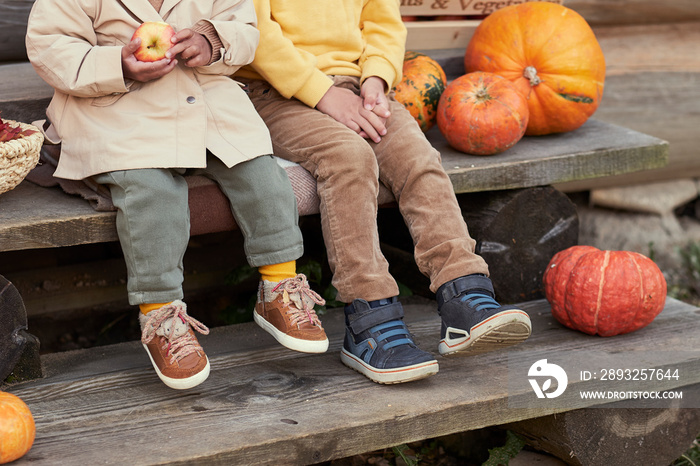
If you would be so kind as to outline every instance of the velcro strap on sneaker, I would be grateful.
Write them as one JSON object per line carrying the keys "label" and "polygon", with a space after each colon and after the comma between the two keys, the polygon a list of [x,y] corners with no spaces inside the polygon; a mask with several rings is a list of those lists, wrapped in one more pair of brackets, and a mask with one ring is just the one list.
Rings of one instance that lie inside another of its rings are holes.
{"label": "velcro strap on sneaker", "polygon": [[377,325],[394,320],[402,319],[404,315],[403,309],[400,302],[396,301],[397,302],[374,308],[358,314],[352,314],[348,315],[348,319],[349,325],[353,333],[357,335]]}
{"label": "velcro strap on sneaker", "polygon": [[446,302],[468,290],[482,290],[489,293],[492,297],[494,294],[493,284],[489,278],[483,275],[477,274],[458,278],[441,286],[436,295],[436,298],[438,302],[438,307],[440,307]]}

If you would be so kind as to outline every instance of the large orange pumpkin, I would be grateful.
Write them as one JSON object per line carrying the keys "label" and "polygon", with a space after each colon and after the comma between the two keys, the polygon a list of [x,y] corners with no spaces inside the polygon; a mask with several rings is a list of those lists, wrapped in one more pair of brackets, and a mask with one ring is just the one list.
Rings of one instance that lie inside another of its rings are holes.
{"label": "large orange pumpkin", "polygon": [[17,396],[6,392],[0,392],[0,464],[11,462],[25,455],[30,449],[33,444],[35,437],[35,425],[34,420],[30,411],[26,404]]}
{"label": "large orange pumpkin", "polygon": [[476,155],[493,155],[504,151],[516,144],[524,135],[528,120],[528,107],[526,99],[520,94],[512,83],[504,78],[491,73],[475,72],[459,77],[450,83],[441,96],[438,107],[437,120],[438,127],[445,138],[452,147],[463,152]]}
{"label": "large orange pumpkin", "polygon": [[632,332],[648,325],[664,308],[667,290],[667,285],[662,273],[653,261],[639,253],[628,251],[603,251],[591,246],[573,246],[554,255],[543,275],[544,294],[551,305],[551,313],[562,325],[591,335],[610,336]]}
{"label": "large orange pumpkin", "polygon": [[439,99],[446,86],[447,81],[445,73],[437,61],[426,55],[417,52],[407,51],[404,58],[402,81],[394,89],[395,99],[404,105],[418,123],[424,133],[434,126]]}
{"label": "large orange pumpkin", "polygon": [[603,94],[605,75],[605,60],[599,44],[592,30],[583,17],[574,11],[561,5],[547,2],[527,2],[500,9],[485,18],[476,29],[465,52],[465,68],[467,72],[484,71],[496,73],[512,81],[529,100],[530,117],[526,135],[541,135],[571,131],[581,126],[597,109]]}

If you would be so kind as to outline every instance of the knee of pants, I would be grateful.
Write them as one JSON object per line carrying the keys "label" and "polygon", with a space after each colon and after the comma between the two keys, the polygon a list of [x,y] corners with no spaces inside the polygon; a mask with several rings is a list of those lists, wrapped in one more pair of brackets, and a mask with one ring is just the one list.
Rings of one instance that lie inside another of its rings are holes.
{"label": "knee of pants", "polygon": [[360,182],[363,180],[370,180],[376,184],[379,177],[379,169],[376,157],[370,145],[363,140],[359,143],[351,144],[337,143],[337,148],[332,155],[326,156],[326,153],[319,158],[319,164],[318,168],[320,177],[333,181],[333,178],[340,177],[339,183],[343,180],[351,180],[355,182]]}
{"label": "knee of pants", "polygon": [[121,211],[122,215],[131,219],[129,228],[142,227],[146,229],[151,228],[154,223],[166,228],[189,228],[188,188],[186,183],[182,177],[174,175],[167,170],[153,169],[142,169],[115,173],[112,178],[111,191],[115,206]]}

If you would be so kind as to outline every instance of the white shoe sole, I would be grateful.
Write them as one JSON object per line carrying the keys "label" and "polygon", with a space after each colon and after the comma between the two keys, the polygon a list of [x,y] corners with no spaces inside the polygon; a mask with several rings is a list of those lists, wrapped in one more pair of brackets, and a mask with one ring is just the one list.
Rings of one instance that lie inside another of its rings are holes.
{"label": "white shoe sole", "polygon": [[[480,354],[504,348],[518,344],[526,340],[531,335],[531,322],[527,313],[518,309],[513,309],[500,312],[471,328],[468,335],[463,330],[448,328],[446,334],[446,338],[439,342],[439,353],[444,356],[459,353],[474,355]],[[464,337],[451,339],[447,336],[451,333],[463,333]]]}
{"label": "white shoe sole", "polygon": [[383,384],[394,384],[414,381],[428,377],[437,373],[439,369],[438,361],[434,360],[414,365],[397,368],[387,369],[379,369],[369,365],[343,348],[341,352],[341,361],[347,366],[357,371],[376,383]]}
{"label": "white shoe sole", "polygon": [[281,344],[289,349],[306,353],[322,353],[326,352],[329,346],[329,341],[327,338],[324,340],[304,340],[292,337],[278,330],[275,326],[271,324],[255,311],[253,313],[255,322],[263,329],[270,334]]}
{"label": "white shoe sole", "polygon": [[163,382],[167,386],[174,389],[180,390],[192,388],[202,383],[208,378],[210,371],[210,364],[208,359],[205,367],[199,372],[188,378],[178,379],[165,376],[158,368],[153,359],[150,352],[145,344],[143,344],[144,347],[158,376]]}

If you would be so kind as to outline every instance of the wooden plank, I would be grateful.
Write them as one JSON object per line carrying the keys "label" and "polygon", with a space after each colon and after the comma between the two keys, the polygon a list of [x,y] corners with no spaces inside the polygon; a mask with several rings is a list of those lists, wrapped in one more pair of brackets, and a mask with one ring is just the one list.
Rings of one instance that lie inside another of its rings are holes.
{"label": "wooden plank", "polygon": [[429,139],[442,155],[442,161],[457,193],[486,191],[556,184],[574,180],[593,178],[656,168],[664,166],[668,156],[668,143],[660,139],[621,127],[607,124],[591,119],[577,130],[560,134],[524,138],[507,151],[493,156],[483,157],[464,154],[451,148],[435,128],[429,131]]}
{"label": "wooden plank", "polygon": [[556,186],[565,191],[578,191],[659,181],[700,177],[700,134],[697,129],[700,125],[700,56],[697,52],[700,41],[700,22],[681,24],[596,28],[596,33],[605,54],[608,66],[604,96],[594,118],[605,122],[619,125],[666,140],[670,143],[668,164],[658,169],[596,179],[576,181]]}
{"label": "wooden plank", "polygon": [[[429,139],[442,154],[443,162],[457,193],[511,189],[554,184],[579,179],[592,178],[649,169],[663,166],[667,161],[668,145],[664,140],[590,119],[583,127],[568,133],[539,137],[527,137],[504,153],[487,157],[467,155],[450,148],[435,127],[429,134]],[[0,196],[0,251],[55,247],[117,240],[114,224],[115,214],[110,212],[96,212],[82,199],[65,195],[61,190],[41,188],[25,181],[16,188]]]}
{"label": "wooden plank", "polygon": [[[700,21],[689,22],[658,24],[614,26],[599,25],[593,28],[595,34],[606,58],[606,77],[627,73],[666,72],[700,72],[700,60],[697,53],[697,45],[700,41]],[[428,54],[442,64],[447,59],[453,60],[456,65],[446,71],[449,80],[464,74],[464,51],[479,21],[407,22],[409,33],[407,40],[407,49],[419,51]]]}
{"label": "wooden plank", "polygon": [[45,118],[45,111],[53,94],[53,89],[37,75],[29,62],[8,64],[0,64],[0,107],[2,118],[30,123],[36,120]]}
{"label": "wooden plank", "polygon": [[700,20],[700,3],[696,0],[672,0],[668,1],[660,0],[565,0],[564,5],[578,12],[592,25],[635,24],[645,24],[696,21]]}
{"label": "wooden plank", "polygon": [[474,32],[480,21],[476,20],[454,20],[450,21],[427,21],[405,22],[408,34],[406,44],[407,50],[429,50],[459,48],[465,49]]}
{"label": "wooden plank", "polygon": [[578,180],[556,186],[560,189],[569,192],[671,180],[700,177],[700,132],[700,73],[641,73],[612,76],[607,79],[605,93],[601,105],[595,115],[596,119],[614,124],[622,124],[631,129],[655,136],[669,142],[668,165],[651,170],[587,180]]}
{"label": "wooden plank", "polygon": [[17,188],[0,195],[0,251],[54,247],[112,241],[118,240],[114,223],[116,214],[112,212],[96,212],[88,202],[76,196],[67,195],[58,188],[42,188],[24,180]]}
{"label": "wooden plank", "polygon": [[[338,357],[343,335],[342,310],[332,309],[322,318],[332,344],[328,353],[321,355],[300,354],[282,348],[253,323],[217,328],[200,340],[210,356],[213,371],[207,381],[192,391],[172,391],[157,380],[139,341],[44,356],[45,378],[5,388],[21,397],[33,412],[38,429],[32,450],[16,464],[153,464],[310,464],[408,442],[599,405],[601,400],[569,399],[565,408],[511,408],[513,400],[534,396],[531,389],[509,393],[509,363],[528,364],[564,351],[583,353],[590,351],[627,355],[632,361],[658,351],[672,356],[662,364],[682,368],[683,381],[663,385],[666,390],[700,383],[697,352],[668,352],[668,348],[700,348],[699,309],[669,298],[666,308],[650,326],[630,334],[609,338],[593,337],[561,327],[551,316],[546,301],[533,301],[523,305],[533,318],[533,336],[514,349],[467,358],[440,358],[440,371],[436,376],[414,383],[380,387],[342,365]],[[420,346],[434,353],[439,335],[440,322],[433,303],[406,306],[407,321]],[[571,374],[567,393],[577,394],[582,382]]]}
{"label": "wooden plank", "polygon": [[[38,76],[29,62],[5,64],[0,65],[0,103],[15,101],[37,100],[51,97],[53,93],[52,88]],[[9,118],[9,116],[3,114],[4,117]]]}
{"label": "wooden plank", "polygon": [[[80,261],[73,264],[54,267],[34,267],[14,272],[5,270],[1,272],[18,290],[24,302],[27,316],[31,318],[57,312],[102,307],[128,309],[126,284],[127,276],[125,263],[122,257],[101,260],[96,254],[90,261]],[[216,243],[216,246],[202,247],[197,240],[190,243],[184,258],[184,290],[185,296],[191,297],[216,288],[220,290],[233,269],[247,264],[240,232],[232,232]],[[231,296],[239,292],[240,286],[231,291]],[[255,282],[250,293],[255,294]],[[6,269],[6,264],[1,264],[0,269]]]}
{"label": "wooden plank", "polygon": [[[700,21],[700,3],[695,0],[675,0],[671,3],[657,0],[564,0],[564,5],[578,12],[592,25],[641,24]],[[406,23],[409,30],[408,44],[410,48],[438,48],[465,47],[478,21],[436,21],[418,22],[412,21]],[[26,30],[26,22],[34,0],[0,0],[0,62],[22,61],[26,60],[24,41]],[[404,6],[404,15],[412,15],[410,6]],[[434,3],[441,6],[440,10],[449,11],[443,8],[448,2],[443,1]],[[492,2],[475,2],[482,8]],[[426,7],[421,2],[418,9]],[[461,6],[456,8],[459,12],[463,10]],[[428,47],[420,47],[422,43]],[[458,3],[453,0],[454,6]],[[447,14],[456,14],[451,11]]]}
{"label": "wooden plank", "polygon": [[600,26],[593,29],[606,59],[606,77],[634,73],[645,74],[651,72],[667,73],[672,72],[700,72],[700,58],[697,53],[700,42],[700,21],[682,23],[618,26],[606,27]]}
{"label": "wooden plank", "polygon": [[[618,175],[583,179],[557,184],[557,188],[568,192],[657,181],[700,176],[700,161],[698,157],[700,117],[700,57],[697,52],[697,45],[700,41],[700,22],[615,27],[598,27],[594,29],[606,57],[607,64],[605,92],[594,119],[625,127],[669,142],[668,164],[662,167]],[[440,63],[451,80],[464,73],[463,49],[426,50]]]}
{"label": "wooden plank", "polygon": [[35,0],[0,0],[0,62],[18,60],[27,60],[24,38],[26,33],[26,25],[30,10]]}

